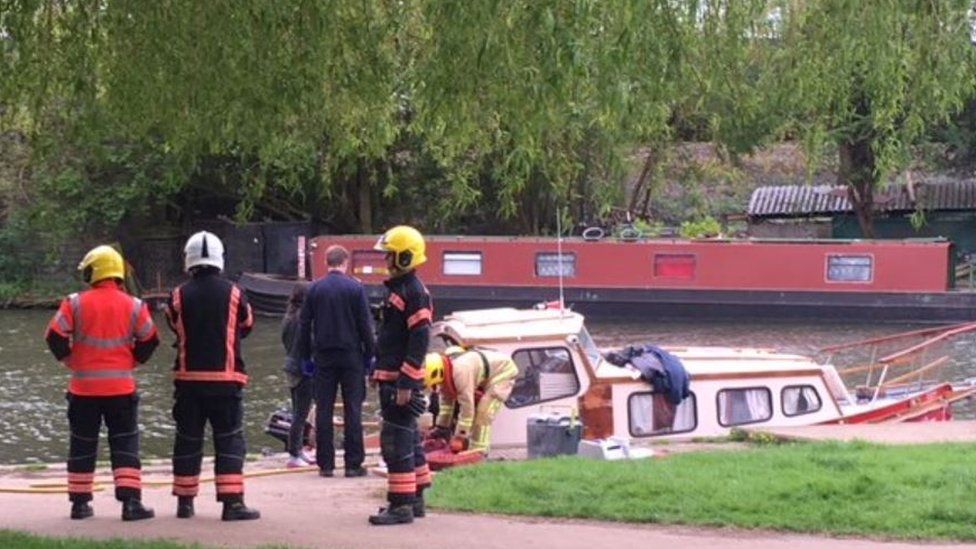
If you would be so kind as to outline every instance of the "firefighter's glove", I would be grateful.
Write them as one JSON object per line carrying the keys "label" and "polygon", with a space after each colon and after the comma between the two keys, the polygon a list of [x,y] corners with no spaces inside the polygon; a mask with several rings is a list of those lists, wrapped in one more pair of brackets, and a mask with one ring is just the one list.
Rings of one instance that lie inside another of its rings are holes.
{"label": "firefighter's glove", "polygon": [[467,450],[469,442],[467,438],[461,435],[457,435],[452,437],[450,443],[450,449],[452,453],[459,453]]}
{"label": "firefighter's glove", "polygon": [[427,411],[427,403],[426,399],[421,391],[413,391],[409,404],[410,413],[415,417],[419,417]]}
{"label": "firefighter's glove", "polygon": [[313,377],[315,373],[316,369],[316,363],[312,360],[303,360],[301,369],[303,376],[308,377]]}

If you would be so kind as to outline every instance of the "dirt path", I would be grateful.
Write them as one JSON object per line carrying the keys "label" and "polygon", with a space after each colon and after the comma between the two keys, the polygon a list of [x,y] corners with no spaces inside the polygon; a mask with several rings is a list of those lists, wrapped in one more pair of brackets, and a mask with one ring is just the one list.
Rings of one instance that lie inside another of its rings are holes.
{"label": "dirt path", "polygon": [[[0,494],[0,527],[56,536],[150,538],[165,538],[214,545],[245,546],[272,544],[299,546],[415,548],[431,540],[473,541],[479,549],[545,548],[549,547],[572,548],[723,547],[797,549],[835,547],[910,547],[914,545],[737,530],[625,525],[584,521],[556,521],[442,513],[435,511],[409,526],[373,527],[366,524],[366,516],[381,504],[385,481],[375,477],[362,479],[320,478],[314,471],[249,479],[246,485],[248,503],[262,510],[262,520],[246,523],[222,523],[219,519],[220,508],[213,498],[213,484],[203,484],[197,503],[197,518],[182,521],[174,517],[175,500],[165,488],[146,489],[143,499],[157,510],[156,519],[137,523],[124,523],[119,520],[120,508],[109,489],[95,494],[95,518],[76,522],[68,518],[69,505],[65,494]],[[36,476],[30,482],[64,482],[60,474],[50,472]],[[11,485],[14,478],[0,474],[0,484]]]}

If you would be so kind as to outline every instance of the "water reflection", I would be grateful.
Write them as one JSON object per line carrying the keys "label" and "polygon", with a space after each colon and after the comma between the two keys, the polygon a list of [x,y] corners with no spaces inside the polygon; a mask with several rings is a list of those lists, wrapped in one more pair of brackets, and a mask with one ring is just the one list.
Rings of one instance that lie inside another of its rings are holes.
{"label": "water reflection", "polygon": [[[68,373],[47,351],[42,338],[51,311],[0,311],[0,463],[62,461],[66,453],[67,423],[64,394]],[[810,355],[823,346],[885,335],[908,327],[880,326],[861,324],[837,325],[770,322],[662,322],[603,321],[590,323],[590,330],[598,346],[605,348],[643,342],[665,345],[717,345],[763,347]],[[271,412],[288,404],[288,393],[281,369],[282,357],[278,320],[262,318],[243,347],[251,378],[245,402],[245,419],[249,451],[282,450],[280,443],[263,433],[265,423]],[[141,395],[141,424],[143,428],[143,454],[148,457],[166,457],[170,454],[174,427],[171,416],[172,388],[170,373],[174,356],[172,336],[163,328],[164,341],[149,364],[139,368],[138,379]],[[947,344],[942,352],[949,354],[952,360],[943,375],[956,379],[976,375],[973,357],[976,346],[976,336],[971,334]],[[103,438],[101,459],[108,459]],[[846,358],[851,364],[865,358]],[[367,402],[372,406],[375,399],[371,396]],[[156,323],[164,322],[159,315]]]}

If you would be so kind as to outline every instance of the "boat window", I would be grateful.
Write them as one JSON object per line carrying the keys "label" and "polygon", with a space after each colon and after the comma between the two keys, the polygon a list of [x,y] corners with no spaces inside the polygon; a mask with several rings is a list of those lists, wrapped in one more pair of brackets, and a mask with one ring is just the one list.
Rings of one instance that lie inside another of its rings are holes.
{"label": "boat window", "polygon": [[382,274],[387,272],[387,267],[385,259],[385,252],[373,250],[354,250],[351,255],[350,265],[351,273],[355,275],[368,274]]}
{"label": "boat window", "polygon": [[831,254],[827,256],[827,280],[831,282],[871,282],[873,279],[873,257],[870,255],[839,255]]}
{"label": "boat window", "polygon": [[784,416],[795,416],[814,413],[820,410],[822,406],[822,401],[816,388],[810,385],[795,385],[782,388],[781,399]]}
{"label": "boat window", "polygon": [[602,354],[585,327],[584,326],[577,335],[581,348],[582,348],[594,369],[598,368],[603,359]]}
{"label": "boat window", "polygon": [[576,274],[576,253],[540,253],[536,255],[536,275],[542,277],[574,277]]}
{"label": "boat window", "polygon": [[482,252],[444,252],[443,257],[443,274],[448,275],[471,276],[481,275],[483,272]]}
{"label": "boat window", "polygon": [[753,387],[737,389],[723,389],[717,394],[718,408],[718,418],[719,424],[726,427],[766,421],[772,417],[772,404],[771,391],[765,387]]}
{"label": "boat window", "polygon": [[512,392],[506,402],[508,408],[517,408],[576,395],[579,391],[580,386],[569,350],[564,347],[552,347],[516,350],[511,357],[518,367],[519,373],[515,380]]}
{"label": "boat window", "polygon": [[692,254],[671,254],[661,253],[659,254],[654,254],[653,265],[653,269],[654,277],[674,278],[683,279],[693,279],[695,274],[696,266],[696,257]]}
{"label": "boat window", "polygon": [[639,392],[630,395],[628,399],[628,418],[630,435],[636,437],[656,436],[689,432],[697,429],[697,414],[696,397],[693,392],[677,406],[673,405],[663,393]]}

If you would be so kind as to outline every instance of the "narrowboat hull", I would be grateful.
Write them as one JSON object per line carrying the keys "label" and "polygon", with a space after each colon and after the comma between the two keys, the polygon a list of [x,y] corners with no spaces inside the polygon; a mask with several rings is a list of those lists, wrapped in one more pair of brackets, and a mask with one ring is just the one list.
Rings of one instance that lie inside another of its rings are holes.
{"label": "narrowboat hull", "polygon": [[[566,304],[590,317],[679,318],[747,318],[821,320],[869,320],[887,322],[956,322],[976,320],[976,292],[953,291],[949,280],[952,266],[951,244],[946,241],[889,240],[879,241],[644,240],[633,242],[517,237],[428,237],[427,262],[419,272],[431,292],[438,314],[488,307],[526,307],[543,300],[558,299],[561,284]],[[383,254],[372,249],[377,237],[365,235],[319,236],[309,243],[309,263],[314,278],[325,274],[324,250],[332,243],[342,244],[351,251],[350,271],[365,283],[372,300],[382,299],[385,268]],[[278,295],[286,295],[291,286],[282,283]]]}

